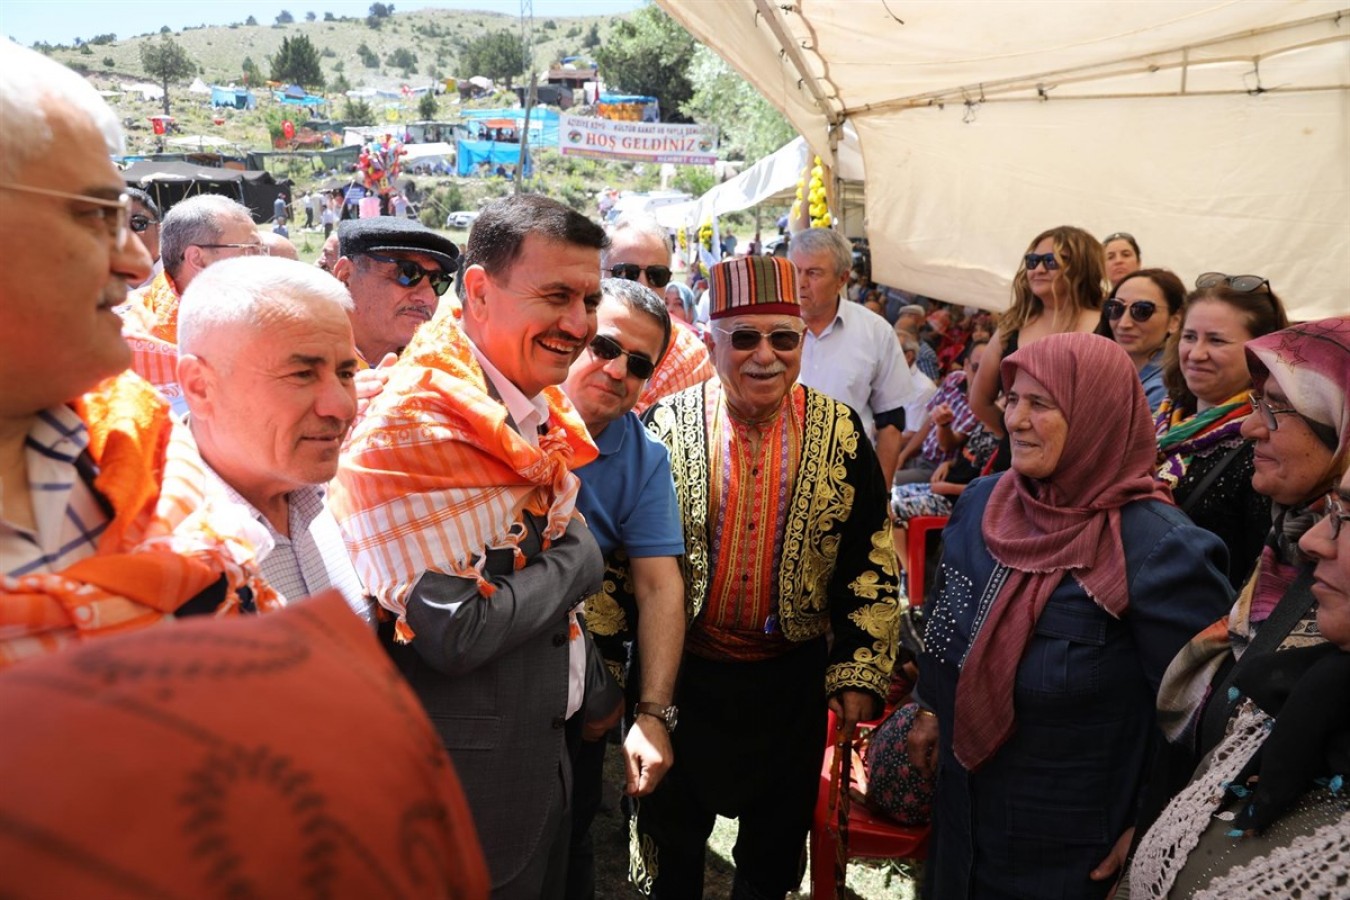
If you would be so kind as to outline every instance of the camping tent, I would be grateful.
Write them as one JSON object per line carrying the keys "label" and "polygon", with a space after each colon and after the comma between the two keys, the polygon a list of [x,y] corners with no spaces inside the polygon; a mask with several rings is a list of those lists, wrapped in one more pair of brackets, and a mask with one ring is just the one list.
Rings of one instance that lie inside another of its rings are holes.
{"label": "camping tent", "polygon": [[212,89],[206,85],[200,77],[196,77],[188,89],[189,93],[200,95],[211,95]]}
{"label": "camping tent", "polygon": [[124,182],[147,191],[164,212],[188,196],[199,194],[222,194],[238,201],[249,208],[255,221],[261,223],[271,219],[274,201],[281,192],[292,194],[290,179],[277,180],[268,172],[198,166],[186,162],[167,160],[143,160],[133,164],[122,172]]}
{"label": "camping tent", "polygon": [[211,91],[213,107],[229,107],[237,109],[256,109],[257,99],[246,87],[237,87],[232,85],[228,87],[212,86]]}
{"label": "camping tent", "polygon": [[1011,275],[1030,238],[1048,226],[1072,222],[1099,235],[1123,229],[1139,237],[1145,264],[1168,266],[1188,280],[1207,269],[1267,276],[1298,318],[1344,312],[1350,269],[1350,26],[1343,0],[1154,0],[1150,3],[964,0],[876,0],[771,2],[767,0],[657,0],[663,8],[746,77],[786,115],[818,155],[831,160],[846,122],[856,128],[866,172],[867,226],[877,280],[937,297],[997,309],[1007,305]]}

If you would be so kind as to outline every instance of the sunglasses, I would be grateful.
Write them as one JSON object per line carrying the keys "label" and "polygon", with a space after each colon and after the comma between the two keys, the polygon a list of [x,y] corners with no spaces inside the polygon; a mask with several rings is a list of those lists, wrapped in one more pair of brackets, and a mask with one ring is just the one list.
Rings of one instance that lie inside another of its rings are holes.
{"label": "sunglasses", "polygon": [[756,350],[763,339],[768,339],[773,350],[783,352],[793,351],[799,346],[802,336],[800,332],[789,329],[778,329],[768,332],[762,332],[756,329],[742,328],[731,330],[715,327],[716,331],[729,336],[731,345],[735,350],[742,351]]}
{"label": "sunglasses", "polygon": [[655,363],[645,355],[630,352],[625,350],[614,340],[606,336],[597,334],[589,344],[590,351],[596,358],[609,362],[621,356],[627,356],[627,374],[642,380],[649,378],[654,373]]}
{"label": "sunglasses", "polygon": [[1123,239],[1133,244],[1137,243],[1135,239],[1131,234],[1124,232],[1115,232],[1105,237],[1102,241],[1103,246],[1115,240]]}
{"label": "sunglasses", "polygon": [[1047,271],[1053,271],[1060,268],[1060,264],[1053,253],[1037,254],[1033,253],[1029,253],[1024,256],[1025,267],[1028,272],[1032,271],[1043,263]]}
{"label": "sunglasses", "polygon": [[1218,272],[1208,272],[1200,275],[1196,281],[1196,289],[1205,289],[1220,286],[1226,286],[1237,292],[1242,293],[1256,292],[1264,287],[1268,293],[1270,289],[1270,281],[1259,275],[1243,275],[1231,276]]}
{"label": "sunglasses", "polygon": [[138,214],[134,214],[129,217],[129,226],[131,231],[139,234],[145,232],[149,227],[159,225],[159,222],[143,215]]}
{"label": "sunglasses", "polygon": [[1127,311],[1133,320],[1140,323],[1149,321],[1157,311],[1157,304],[1152,301],[1136,301],[1127,307],[1124,303],[1113,298],[1104,303],[1104,310],[1109,320],[1114,322],[1120,320]]}
{"label": "sunglasses", "polygon": [[367,257],[378,262],[392,264],[397,267],[398,273],[394,280],[403,287],[411,287],[420,283],[424,277],[429,279],[430,286],[437,296],[443,296],[453,282],[454,275],[440,270],[428,270],[414,261],[384,256],[367,252]]}
{"label": "sunglasses", "polygon": [[1327,494],[1324,503],[1324,513],[1330,529],[1330,540],[1337,540],[1345,522],[1350,521],[1350,512],[1347,511],[1347,507],[1334,489]]}
{"label": "sunglasses", "polygon": [[1270,405],[1263,394],[1255,390],[1250,390],[1247,395],[1252,406],[1262,417],[1262,422],[1269,431],[1273,432],[1278,430],[1278,415],[1299,415],[1298,411],[1291,407],[1275,407]]}
{"label": "sunglasses", "polygon": [[122,193],[115,199],[66,192],[13,183],[0,183],[0,188],[8,190],[77,201],[93,206],[113,240],[117,250],[123,248],[127,239],[132,200],[127,194]]}
{"label": "sunglasses", "polygon": [[652,265],[644,268],[635,264],[618,264],[611,266],[608,270],[611,276],[635,282],[645,270],[648,282],[654,288],[663,288],[669,283],[672,273],[670,267],[659,265]]}

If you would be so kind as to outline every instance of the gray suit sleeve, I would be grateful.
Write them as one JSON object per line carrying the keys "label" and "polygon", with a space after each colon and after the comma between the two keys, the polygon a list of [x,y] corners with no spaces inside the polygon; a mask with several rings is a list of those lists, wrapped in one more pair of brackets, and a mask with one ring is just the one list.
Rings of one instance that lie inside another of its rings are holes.
{"label": "gray suit sleeve", "polygon": [[597,544],[585,525],[574,519],[565,533],[545,550],[535,553],[523,568],[514,569],[510,551],[490,551],[485,577],[496,589],[491,597],[482,597],[473,580],[429,571],[424,573],[415,585],[407,605],[408,622],[414,632],[412,644],[427,664],[446,675],[457,676],[490,662],[542,631],[560,628],[563,613],[600,588],[605,565]]}

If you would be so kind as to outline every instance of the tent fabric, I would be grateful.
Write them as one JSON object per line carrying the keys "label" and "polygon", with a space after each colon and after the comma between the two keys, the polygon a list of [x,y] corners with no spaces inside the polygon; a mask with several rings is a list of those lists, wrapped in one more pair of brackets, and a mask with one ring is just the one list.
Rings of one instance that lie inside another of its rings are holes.
{"label": "tent fabric", "polygon": [[1017,260],[1035,233],[1058,224],[1075,224],[1099,235],[1123,229],[1137,236],[1145,264],[1172,268],[1188,283],[1203,270],[1261,274],[1269,279],[1297,319],[1344,313],[1350,268],[1350,33],[1343,0],[1157,0],[1135,4],[914,0],[908,2],[803,0],[787,5],[758,0],[657,0],[663,8],[755,85],[824,159],[835,157],[846,123],[856,129],[865,169],[866,224],[876,280],[946,300],[993,309],[1006,308]]}
{"label": "tent fabric", "polygon": [[[480,167],[485,163],[493,170],[499,165],[514,169],[520,162],[521,144],[487,141],[458,140],[456,144],[456,173],[460,178],[479,174]],[[532,170],[527,157],[525,174],[528,178]]]}
{"label": "tent fabric", "polygon": [[125,182],[148,191],[164,212],[188,196],[211,193],[229,196],[249,208],[255,222],[262,223],[271,220],[274,199],[282,193],[293,194],[290,179],[277,180],[269,172],[207,167],[180,161],[164,160],[141,160],[127,167],[121,174]]}

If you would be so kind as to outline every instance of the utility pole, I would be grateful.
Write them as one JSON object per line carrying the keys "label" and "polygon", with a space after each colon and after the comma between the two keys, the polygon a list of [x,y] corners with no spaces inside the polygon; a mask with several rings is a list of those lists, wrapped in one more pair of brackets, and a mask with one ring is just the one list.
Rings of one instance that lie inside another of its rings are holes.
{"label": "utility pole", "polygon": [[525,94],[523,127],[520,136],[520,153],[514,176],[514,192],[517,196],[522,193],[525,167],[529,149],[530,116],[535,99],[535,77],[532,46],[533,16],[533,0],[521,0],[521,32],[524,70],[529,79]]}

